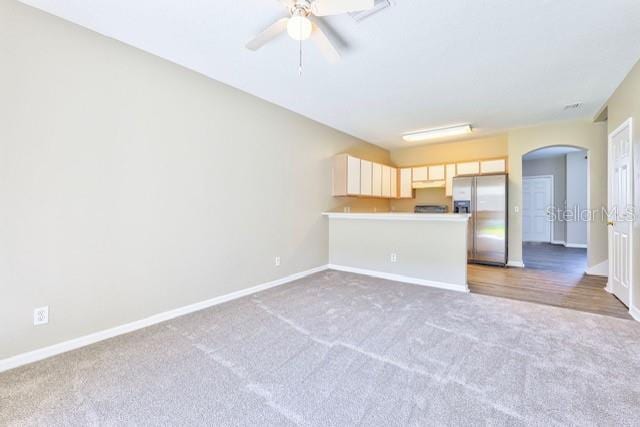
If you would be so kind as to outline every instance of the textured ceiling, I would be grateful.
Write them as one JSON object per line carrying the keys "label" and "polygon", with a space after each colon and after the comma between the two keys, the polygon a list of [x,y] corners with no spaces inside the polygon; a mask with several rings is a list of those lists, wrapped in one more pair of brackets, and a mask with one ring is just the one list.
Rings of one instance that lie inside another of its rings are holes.
{"label": "textured ceiling", "polygon": [[[358,24],[348,16],[333,17],[325,21],[348,44],[342,47],[343,61],[333,66],[324,61],[313,44],[304,43],[305,69],[302,77],[298,76],[296,43],[284,36],[254,54],[243,47],[258,32],[285,13],[277,0],[24,0],[28,4],[167,59],[347,133],[388,148],[411,145],[400,139],[403,132],[468,122],[473,124],[480,135],[544,122],[594,116],[640,56],[640,0],[394,0],[396,5]],[[564,105],[582,101],[582,108],[564,112]]]}

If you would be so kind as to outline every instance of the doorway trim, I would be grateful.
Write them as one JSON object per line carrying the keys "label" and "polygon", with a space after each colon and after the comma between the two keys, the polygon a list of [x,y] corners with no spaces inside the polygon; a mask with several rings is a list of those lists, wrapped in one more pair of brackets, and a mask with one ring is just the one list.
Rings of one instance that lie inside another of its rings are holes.
{"label": "doorway trim", "polygon": [[[614,138],[626,128],[628,127],[630,137],[629,150],[628,154],[631,160],[629,165],[631,179],[630,183],[631,187],[631,194],[633,199],[635,181],[633,151],[633,119],[630,117],[624,121],[613,131],[608,135],[607,144],[607,207],[611,209],[611,177],[612,173],[611,152],[612,142]],[[634,223],[629,228],[629,238],[631,243],[629,250],[629,312],[635,320],[640,321],[640,310],[634,306],[634,264],[633,266],[634,253],[633,249],[634,245]],[[608,241],[607,239],[609,259],[608,266],[609,270],[608,273],[609,281],[611,278],[611,270],[613,267],[611,260],[612,255],[611,234],[611,230],[608,225]],[[614,295],[614,291],[608,280],[605,290]]]}
{"label": "doorway trim", "polygon": [[[533,175],[531,176],[522,176],[523,188],[524,186],[524,182],[528,180],[539,179],[550,179],[550,198],[551,206],[555,206],[554,183],[554,175]],[[553,244],[555,240],[555,234],[554,230],[555,226],[555,221],[550,224],[550,230],[549,243]],[[523,245],[526,242],[524,238],[524,232],[522,241]],[[524,193],[523,195],[523,211],[524,209]],[[523,219],[523,226],[524,224],[524,217]]]}

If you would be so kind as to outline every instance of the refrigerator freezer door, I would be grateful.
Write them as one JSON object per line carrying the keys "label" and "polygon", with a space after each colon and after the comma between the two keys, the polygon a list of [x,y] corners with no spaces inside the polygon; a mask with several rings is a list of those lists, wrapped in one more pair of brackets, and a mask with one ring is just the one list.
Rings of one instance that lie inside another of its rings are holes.
{"label": "refrigerator freezer door", "polygon": [[475,181],[475,177],[457,177],[453,179],[453,195],[454,207],[456,201],[470,201],[470,212],[472,215],[468,223],[467,248],[467,252],[468,260],[471,261],[474,259],[474,226],[475,216],[473,213],[474,208],[473,191]]}
{"label": "refrigerator freezer door", "polygon": [[506,244],[507,232],[507,220],[506,203],[507,179],[506,175],[489,175],[476,177],[475,206],[475,245],[474,261],[501,264],[506,264],[507,260]]}

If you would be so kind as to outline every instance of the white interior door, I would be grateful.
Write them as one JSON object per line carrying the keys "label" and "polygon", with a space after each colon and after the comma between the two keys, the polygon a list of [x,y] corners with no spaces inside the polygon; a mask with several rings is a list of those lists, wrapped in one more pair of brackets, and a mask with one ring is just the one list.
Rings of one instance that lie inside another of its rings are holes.
{"label": "white interior door", "polygon": [[632,127],[631,118],[609,136],[609,164],[608,179],[609,189],[608,193],[609,205],[609,288],[625,305],[629,306],[632,272],[632,213],[629,209],[633,207],[632,190],[633,177],[632,172]]}
{"label": "white interior door", "polygon": [[551,228],[552,224],[548,210],[552,205],[552,181],[551,177],[523,177],[523,241],[528,242],[551,242]]}

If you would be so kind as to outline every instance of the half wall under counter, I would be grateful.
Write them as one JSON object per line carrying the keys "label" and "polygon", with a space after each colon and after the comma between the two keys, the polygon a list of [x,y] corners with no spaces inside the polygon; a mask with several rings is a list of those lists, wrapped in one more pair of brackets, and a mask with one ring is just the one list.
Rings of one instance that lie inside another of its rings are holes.
{"label": "half wall under counter", "polygon": [[468,292],[467,277],[467,236],[469,215],[463,214],[368,213],[323,213],[329,219],[329,267],[336,270],[353,272],[402,282]]}

